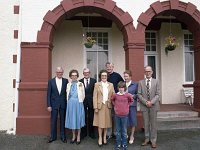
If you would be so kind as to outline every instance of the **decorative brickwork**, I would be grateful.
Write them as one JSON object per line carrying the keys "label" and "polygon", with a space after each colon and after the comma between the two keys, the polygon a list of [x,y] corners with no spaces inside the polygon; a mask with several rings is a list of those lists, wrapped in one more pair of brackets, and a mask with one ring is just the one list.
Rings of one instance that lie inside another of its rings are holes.
{"label": "decorative brickwork", "polygon": [[15,5],[14,8],[14,14],[19,14],[19,9],[20,9],[19,5]]}

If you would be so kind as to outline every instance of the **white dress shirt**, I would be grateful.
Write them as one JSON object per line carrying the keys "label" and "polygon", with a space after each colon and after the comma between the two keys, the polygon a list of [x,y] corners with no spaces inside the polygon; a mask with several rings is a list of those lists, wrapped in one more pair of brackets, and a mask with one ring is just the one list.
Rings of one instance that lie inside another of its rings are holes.
{"label": "white dress shirt", "polygon": [[61,93],[62,83],[62,78],[60,78],[60,79],[56,77],[56,83],[59,94]]}
{"label": "white dress shirt", "polygon": [[90,78],[86,78],[88,79],[84,78],[84,84],[86,89],[87,87],[87,79],[88,81],[88,86],[90,82]]}
{"label": "white dress shirt", "polygon": [[101,82],[103,87],[103,103],[105,104],[108,99],[108,88],[109,84],[106,82]]}
{"label": "white dress shirt", "polygon": [[126,82],[126,86],[127,88],[126,92],[128,93],[128,88],[131,83],[131,79],[129,82]]}

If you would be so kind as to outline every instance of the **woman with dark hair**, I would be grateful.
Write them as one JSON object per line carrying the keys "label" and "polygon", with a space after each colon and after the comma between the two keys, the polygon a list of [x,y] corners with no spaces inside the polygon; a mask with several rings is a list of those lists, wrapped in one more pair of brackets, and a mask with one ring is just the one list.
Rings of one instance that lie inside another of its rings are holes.
{"label": "woman with dark hair", "polygon": [[[72,131],[73,136],[70,143],[73,144],[75,141],[77,145],[81,143],[80,138],[81,129],[84,125],[85,127],[85,115],[83,101],[85,97],[85,91],[83,83],[78,81],[79,74],[78,71],[73,69],[69,73],[69,77],[70,77],[72,81],[67,84],[67,105],[66,116],[65,127],[73,130]],[[75,132],[77,129],[77,138]]]}
{"label": "woman with dark hair", "polygon": [[[99,134],[98,145],[101,146],[103,145],[101,144],[107,144],[106,136],[107,130],[107,128],[111,128],[112,126],[111,110],[112,106],[111,99],[112,95],[115,93],[114,88],[112,83],[108,82],[107,83],[108,73],[106,70],[101,70],[99,74],[99,76],[100,82],[95,83],[94,91],[93,96],[93,104],[95,113],[94,114],[94,118],[93,125],[98,127],[98,136]],[[102,139],[102,133],[103,135],[103,142]]]}

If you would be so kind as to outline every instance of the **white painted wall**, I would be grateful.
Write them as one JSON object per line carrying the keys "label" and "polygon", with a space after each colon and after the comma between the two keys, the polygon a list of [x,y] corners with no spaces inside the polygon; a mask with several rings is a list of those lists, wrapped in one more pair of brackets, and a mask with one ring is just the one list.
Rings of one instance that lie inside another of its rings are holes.
{"label": "white painted wall", "polygon": [[184,102],[182,100],[181,94],[182,90],[183,89],[182,84],[184,84],[184,65],[183,67],[184,62],[184,58],[183,41],[183,32],[181,28],[181,24],[178,24],[172,23],[171,28],[172,34],[176,35],[177,41],[179,45],[174,51],[170,51],[167,56],[165,53],[164,46],[165,48],[165,39],[169,34],[169,24],[165,23],[162,23],[160,31],[160,36],[161,50],[160,48],[161,54],[160,63],[161,69],[160,67],[161,74],[160,72],[161,78],[161,83],[162,99],[161,97],[162,104],[167,104],[180,103]]}
{"label": "white painted wall", "polygon": [[123,73],[125,70],[125,52],[123,47],[124,43],[123,42],[123,38],[122,34],[118,29],[114,23],[111,30],[112,38],[111,37],[112,42],[112,56],[111,60],[113,64],[114,62],[114,71],[119,73],[123,78]]}
{"label": "white painted wall", "polygon": [[[83,32],[82,25],[80,21],[66,21],[61,24],[59,28],[56,32],[54,39],[54,47],[52,53],[52,76],[55,76],[55,69],[58,65],[63,67],[65,71],[63,76],[67,78],[69,78],[69,71],[72,69],[76,69],[79,71],[80,79],[82,76],[82,69],[86,66],[85,61],[86,57],[84,51],[84,47],[82,43],[83,41]],[[120,73],[122,75],[125,68],[125,52],[123,48],[123,38],[121,33],[118,29],[114,23],[113,26],[111,30],[111,54],[110,61],[116,64],[114,68],[115,71]]]}
{"label": "white painted wall", "polygon": [[18,30],[18,20],[19,16],[13,13],[14,9],[13,8],[14,5],[18,5],[19,4],[18,0],[6,1],[8,0],[1,0],[0,3],[0,74],[1,72],[0,88],[0,130],[11,130],[14,126],[14,118],[13,107],[13,103],[15,99],[15,90],[13,87],[13,81],[16,77],[16,64],[13,64],[13,55],[17,53],[17,44],[18,40],[14,38],[14,30]]}
{"label": "white painted wall", "polygon": [[69,74],[68,74],[71,69],[76,69],[79,71],[80,75],[82,74],[82,70],[84,66],[83,61],[83,46],[82,44],[83,40],[82,36],[83,34],[82,25],[80,21],[64,21],[56,32],[54,39],[54,47],[52,53],[52,76],[56,75],[55,74],[55,69],[57,66],[61,66],[63,67],[65,71],[64,73],[64,77],[69,78]]}

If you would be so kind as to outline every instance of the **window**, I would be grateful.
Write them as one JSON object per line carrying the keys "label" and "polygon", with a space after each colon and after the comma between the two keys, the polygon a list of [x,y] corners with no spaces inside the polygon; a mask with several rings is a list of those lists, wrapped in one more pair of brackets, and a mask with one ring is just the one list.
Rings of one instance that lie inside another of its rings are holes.
{"label": "window", "polygon": [[158,64],[157,57],[158,57],[157,50],[157,44],[156,39],[157,41],[156,32],[154,31],[146,31],[145,34],[145,40],[146,44],[144,52],[144,63],[145,67],[147,65],[151,66],[153,70],[153,74],[152,77],[155,78],[158,76],[158,69],[157,71],[158,67],[157,68]]}
{"label": "window", "polygon": [[146,46],[145,51],[156,51],[156,33],[151,31],[149,31],[145,33],[145,38]]}
{"label": "window", "polygon": [[93,46],[92,48],[85,48],[86,52],[86,64],[89,69],[90,69],[92,77],[93,77],[98,80],[98,74],[101,69],[105,69],[105,64],[108,60],[109,52],[109,41],[108,36],[109,38],[109,33],[107,32],[102,32],[96,31],[98,32],[86,32],[86,35],[92,37],[96,42]]}
{"label": "window", "polygon": [[188,34],[184,34],[184,48],[185,64],[185,81],[188,82],[193,82],[194,80],[194,57],[193,42],[193,37],[191,33],[186,33]]}

